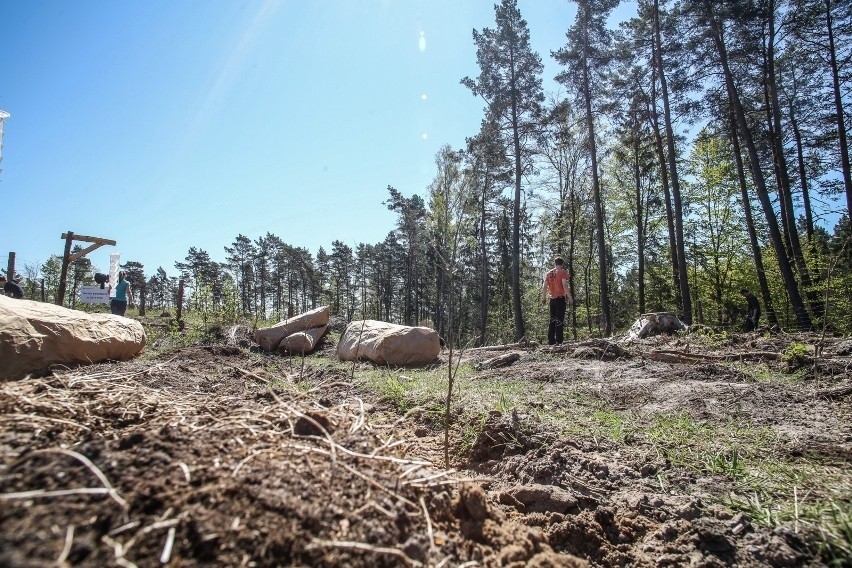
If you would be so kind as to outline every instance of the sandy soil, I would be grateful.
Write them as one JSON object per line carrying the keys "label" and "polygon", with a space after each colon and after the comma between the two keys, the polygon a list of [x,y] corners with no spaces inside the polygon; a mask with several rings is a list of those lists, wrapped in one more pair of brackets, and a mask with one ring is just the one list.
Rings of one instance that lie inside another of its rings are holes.
{"label": "sandy soil", "polygon": [[[413,416],[398,416],[371,393],[351,383],[347,369],[309,358],[304,367],[228,345],[187,348],[152,359],[55,371],[52,376],[0,383],[0,566],[78,565],[83,566],[588,566],[822,566],[827,562],[814,531],[790,522],[771,528],[723,504],[730,487],[724,476],[679,467],[645,442],[557,432],[540,418],[541,412],[580,400],[598,400],[641,421],[661,412],[685,412],[698,422],[725,423],[734,415],[775,436],[774,454],[792,461],[799,455],[834,471],[843,483],[850,479],[852,448],[850,346],[836,341],[816,363],[807,358],[793,363],[806,369],[789,382],[759,382],[723,362],[737,353],[782,353],[792,338],[743,339],[711,352],[714,359],[667,363],[647,356],[654,350],[708,355],[709,351],[682,340],[649,340],[625,346],[627,353],[609,357],[603,344],[572,345],[559,350],[519,348],[520,359],[507,368],[480,371],[479,377],[522,378],[542,387],[536,403],[507,413],[492,412],[469,449],[454,439],[454,469],[443,469],[442,434]],[[483,362],[497,353],[484,351],[464,354],[471,363]],[[779,357],[771,366],[790,365]],[[328,347],[316,357],[329,357]]]}

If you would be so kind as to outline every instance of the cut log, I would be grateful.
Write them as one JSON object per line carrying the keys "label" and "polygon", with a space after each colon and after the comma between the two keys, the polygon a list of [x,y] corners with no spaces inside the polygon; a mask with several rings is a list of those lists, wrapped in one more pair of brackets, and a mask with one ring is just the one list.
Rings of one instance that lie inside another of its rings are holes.
{"label": "cut log", "polygon": [[481,362],[475,365],[475,370],[482,370],[499,368],[508,366],[521,359],[521,354],[517,352],[513,352],[495,357]]}
{"label": "cut log", "polygon": [[329,325],[329,310],[328,306],[322,306],[280,322],[274,326],[267,328],[259,329],[255,331],[255,339],[262,348],[267,351],[274,351],[284,338],[294,333]]}
{"label": "cut log", "polygon": [[45,303],[0,296],[0,378],[5,379],[19,378],[31,373],[43,371],[56,364],[70,365],[111,360],[127,360],[139,354],[146,344],[147,338],[142,324],[132,319],[110,314],[96,313],[92,314]]}
{"label": "cut log", "polygon": [[343,361],[369,360],[379,364],[386,364],[399,366],[420,365],[434,361],[440,352],[440,339],[436,331],[425,327],[410,327],[372,320],[352,321],[346,328],[337,346],[337,355]]}

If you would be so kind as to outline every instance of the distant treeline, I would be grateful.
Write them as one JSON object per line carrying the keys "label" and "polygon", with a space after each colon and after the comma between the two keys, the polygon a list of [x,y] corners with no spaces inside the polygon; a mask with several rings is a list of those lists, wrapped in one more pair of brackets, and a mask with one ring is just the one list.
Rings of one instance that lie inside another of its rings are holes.
{"label": "distant treeline", "polygon": [[[469,345],[541,337],[547,324],[539,296],[542,274],[554,256],[562,256],[570,272],[576,301],[567,318],[575,336],[608,335],[629,325],[641,312],[674,311],[688,322],[734,327],[742,320],[740,288],[752,289],[764,305],[765,322],[789,329],[824,329],[846,334],[852,332],[852,180],[848,143],[848,106],[852,83],[852,3],[826,0],[638,2],[638,15],[614,31],[605,24],[616,0],[577,1],[576,21],[566,24],[566,43],[550,53],[561,66],[558,94],[542,91],[542,57],[530,48],[530,31],[514,0],[495,5],[495,26],[472,31],[480,74],[461,83],[484,102],[482,125],[462,149],[443,147],[437,155],[433,183],[408,197],[391,186],[386,205],[397,214],[397,225],[382,242],[351,247],[337,240],[313,254],[270,233],[253,240],[240,234],[225,249],[224,263],[193,247],[171,276],[162,267],[149,276],[138,262],[124,264],[136,289],[144,292],[149,309],[173,306],[178,277],[187,283],[187,308],[277,319],[325,303],[343,320],[365,317],[410,324],[429,318],[442,334]],[[49,301],[58,280],[57,258],[40,267],[26,267],[21,279],[29,296]],[[75,264],[71,287],[89,281],[85,258]]]}

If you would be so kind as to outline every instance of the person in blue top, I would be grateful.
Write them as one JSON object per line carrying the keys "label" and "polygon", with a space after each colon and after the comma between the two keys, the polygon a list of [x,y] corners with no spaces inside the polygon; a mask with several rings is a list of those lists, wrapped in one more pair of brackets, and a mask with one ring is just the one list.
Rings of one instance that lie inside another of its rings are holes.
{"label": "person in blue top", "polygon": [[[118,275],[119,280],[115,287],[115,296],[111,299],[110,308],[112,314],[117,315],[124,316],[128,305],[128,300],[131,305],[134,303],[132,289],[129,283],[126,279],[126,272],[120,271]],[[113,288],[110,285],[110,293]]]}

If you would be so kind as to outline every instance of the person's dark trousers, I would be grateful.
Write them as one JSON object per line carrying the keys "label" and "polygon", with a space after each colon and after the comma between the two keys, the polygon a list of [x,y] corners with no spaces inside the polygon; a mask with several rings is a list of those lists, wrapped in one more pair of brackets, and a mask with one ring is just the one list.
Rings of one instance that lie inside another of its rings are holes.
{"label": "person's dark trousers", "polygon": [[746,317],[743,328],[743,332],[747,332],[746,333],[754,331],[756,328],[759,320],[759,316],[753,320],[749,317]]}
{"label": "person's dark trousers", "polygon": [[549,303],[550,319],[548,330],[548,341],[549,345],[562,344],[564,339],[564,321],[566,309],[566,297],[559,297],[557,298],[552,298]]}
{"label": "person's dark trousers", "polygon": [[110,303],[111,312],[113,315],[117,315],[124,316],[126,312],[127,305],[127,301],[120,301],[113,298]]}

